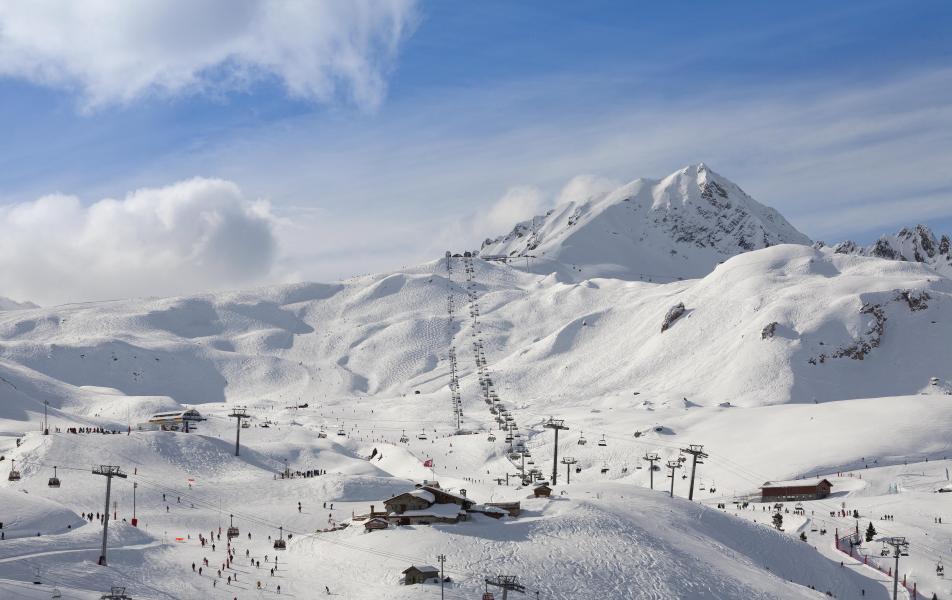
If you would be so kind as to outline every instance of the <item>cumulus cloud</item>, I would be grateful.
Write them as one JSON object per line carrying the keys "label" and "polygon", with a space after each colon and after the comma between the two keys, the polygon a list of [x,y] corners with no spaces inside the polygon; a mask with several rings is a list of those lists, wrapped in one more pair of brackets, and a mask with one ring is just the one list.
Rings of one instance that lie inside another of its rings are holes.
{"label": "cumulus cloud", "polygon": [[121,199],[103,199],[85,207],[77,197],[58,194],[0,208],[0,292],[5,295],[37,301],[42,304],[148,295],[168,295],[220,289],[255,283],[270,273],[277,249],[268,203],[247,201],[236,184],[224,180],[195,178],[165,187],[140,189]]}
{"label": "cumulus cloud", "polygon": [[401,43],[415,24],[415,0],[202,0],[133,0],[114,2],[106,0],[80,0],[64,3],[57,0],[0,3],[0,75],[20,77],[48,86],[80,89],[87,107],[127,102],[149,92],[172,93],[237,89],[253,81],[274,77],[282,81],[290,95],[308,100],[326,102],[343,95],[363,108],[375,108],[385,93],[385,77]]}

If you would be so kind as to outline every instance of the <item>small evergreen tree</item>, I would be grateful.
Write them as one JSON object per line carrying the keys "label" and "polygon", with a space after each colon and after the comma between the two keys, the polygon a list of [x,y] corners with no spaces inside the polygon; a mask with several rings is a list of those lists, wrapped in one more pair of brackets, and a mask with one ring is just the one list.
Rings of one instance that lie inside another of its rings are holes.
{"label": "small evergreen tree", "polygon": [[859,519],[860,517],[860,515],[857,509],[854,509],[853,514],[853,518],[855,519]]}
{"label": "small evergreen tree", "polygon": [[805,533],[806,532],[801,532],[800,537],[801,541],[807,542],[807,537]]}
{"label": "small evergreen tree", "polygon": [[774,525],[778,530],[782,530],[783,520],[783,516],[780,512],[776,512],[773,516],[772,520]]}
{"label": "small evergreen tree", "polygon": [[877,535],[877,531],[871,521],[865,533],[865,538],[867,542],[872,542],[876,535]]}

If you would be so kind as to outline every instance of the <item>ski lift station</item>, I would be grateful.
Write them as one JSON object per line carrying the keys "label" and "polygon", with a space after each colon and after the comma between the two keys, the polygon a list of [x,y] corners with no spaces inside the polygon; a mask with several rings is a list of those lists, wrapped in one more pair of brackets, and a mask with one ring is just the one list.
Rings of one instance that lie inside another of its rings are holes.
{"label": "ski lift station", "polygon": [[196,409],[186,409],[181,411],[158,413],[154,415],[145,423],[140,423],[136,429],[143,430],[183,431],[188,432],[197,429],[197,423],[206,420]]}
{"label": "ski lift station", "polygon": [[826,479],[805,479],[799,480],[772,482],[767,482],[761,486],[762,502],[787,501],[816,500],[826,498],[831,492],[832,484]]}

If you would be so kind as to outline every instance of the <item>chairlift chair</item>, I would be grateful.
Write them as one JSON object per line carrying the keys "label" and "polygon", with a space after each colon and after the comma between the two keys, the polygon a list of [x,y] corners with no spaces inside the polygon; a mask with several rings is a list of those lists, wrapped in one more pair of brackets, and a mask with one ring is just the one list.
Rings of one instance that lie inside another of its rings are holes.
{"label": "chairlift chair", "polygon": [[405,431],[404,429],[399,440],[400,443],[406,443],[410,440],[409,439],[406,435]]}
{"label": "chairlift chair", "polygon": [[426,440],[428,439],[426,434],[424,429],[422,432],[417,435],[417,439],[420,440]]}
{"label": "chairlift chair", "polygon": [[279,528],[280,533],[280,537],[274,541],[273,548],[276,550],[286,550],[286,543],[283,537],[283,526]]}
{"label": "chairlift chair", "polygon": [[250,428],[251,426],[250,422],[249,422],[246,420],[242,420],[241,427],[242,428]]}
{"label": "chairlift chair", "polygon": [[15,460],[11,459],[11,469],[8,476],[8,481],[18,481],[21,479],[21,475],[19,471],[14,468]]}
{"label": "chairlift chair", "polygon": [[230,525],[227,530],[227,539],[230,540],[238,537],[240,533],[238,528],[234,526],[233,515],[230,515]]}
{"label": "chairlift chair", "polygon": [[601,473],[604,474],[608,473],[609,471],[609,467],[605,463],[601,469]]}
{"label": "chairlift chair", "polygon": [[59,488],[61,484],[56,472],[58,467],[54,466],[54,476],[48,480],[48,486],[52,488]]}
{"label": "chairlift chair", "polygon": [[578,440],[577,444],[580,445],[586,445],[587,441],[583,433],[580,433],[580,437]]}
{"label": "chairlift chair", "polygon": [[605,438],[604,433],[602,437],[598,442],[598,446],[603,447],[607,446],[607,442]]}
{"label": "chairlift chair", "polygon": [[941,559],[938,560],[936,567],[936,575],[939,577],[944,577],[944,565]]}
{"label": "chairlift chair", "polygon": [[337,436],[346,436],[346,432],[342,424],[337,431]]}
{"label": "chairlift chair", "polygon": [[487,438],[487,441],[491,443],[496,441],[496,437],[490,430],[490,432]]}

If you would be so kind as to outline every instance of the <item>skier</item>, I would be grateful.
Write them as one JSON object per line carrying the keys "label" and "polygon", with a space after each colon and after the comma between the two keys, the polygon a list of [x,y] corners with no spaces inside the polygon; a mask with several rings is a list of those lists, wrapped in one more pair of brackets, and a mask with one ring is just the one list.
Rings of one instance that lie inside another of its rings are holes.
{"label": "skier", "polygon": [[328,586],[325,586],[326,594],[328,595],[332,594],[331,593]]}

